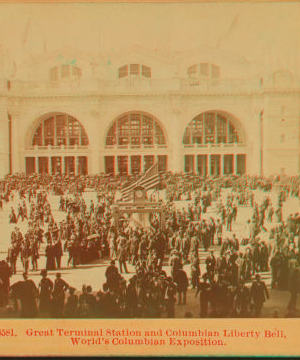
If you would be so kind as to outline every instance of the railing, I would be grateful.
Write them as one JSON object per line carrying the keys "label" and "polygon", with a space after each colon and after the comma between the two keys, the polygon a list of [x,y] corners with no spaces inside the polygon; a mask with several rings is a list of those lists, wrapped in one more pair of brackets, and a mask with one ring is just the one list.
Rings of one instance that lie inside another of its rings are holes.
{"label": "railing", "polygon": [[64,145],[58,146],[54,146],[48,145],[50,146],[33,146],[27,147],[26,151],[27,150],[36,151],[46,150],[47,151],[51,151],[56,150],[54,151],[61,150],[75,150],[73,151],[80,150],[88,150],[89,148],[89,146],[78,145],[70,146],[71,145],[65,146]]}
{"label": "railing", "polygon": [[116,145],[106,145],[105,148],[108,149],[163,149],[167,148],[167,145],[160,145],[154,144],[152,145]]}
{"label": "railing", "polygon": [[210,143],[206,144],[184,144],[184,148],[237,148],[243,148],[247,146],[245,144],[237,143],[225,143],[227,144],[222,143],[218,144],[213,144]]}

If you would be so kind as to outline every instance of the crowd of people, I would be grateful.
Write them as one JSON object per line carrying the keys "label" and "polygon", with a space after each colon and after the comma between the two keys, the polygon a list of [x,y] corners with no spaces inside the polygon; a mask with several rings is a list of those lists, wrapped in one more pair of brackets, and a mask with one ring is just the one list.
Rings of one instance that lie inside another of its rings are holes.
{"label": "crowd of people", "polygon": [[[1,208],[18,196],[17,213],[12,205],[8,221],[14,225],[6,260],[0,261],[0,306],[5,306],[12,300],[14,311],[18,311],[18,302],[21,303],[21,317],[46,316],[61,317],[175,317],[176,304],[187,304],[187,293],[191,287],[200,299],[200,317],[260,317],[263,304],[269,297],[268,289],[259,274],[271,270],[271,288],[291,291],[289,311],[295,311],[299,286],[300,242],[300,214],[292,214],[284,221],[282,207],[289,196],[299,197],[300,180],[295,177],[291,178],[243,176],[203,177],[191,174],[161,174],[160,190],[164,193],[163,204],[165,223],[162,229],[158,217],[151,218],[151,228],[131,227],[130,218],[125,215],[114,224],[113,206],[119,198],[121,188],[135,177],[97,175],[83,176],[36,174],[31,175],[17,174],[8,176],[0,182]],[[90,285],[83,285],[81,294],[63,279],[58,271],[54,282],[47,276],[48,272],[62,269],[62,259],[65,252],[69,254],[66,267],[76,267],[104,259],[111,261],[106,271],[106,281],[100,290],[93,291]],[[238,237],[235,233],[235,222],[242,206],[251,208],[251,215]],[[38,287],[29,277],[29,272],[40,271],[39,260],[41,256],[46,256],[46,266],[41,272],[42,278]],[[49,194],[58,196],[60,222],[53,215]],[[265,195],[261,203],[257,203],[254,193],[255,189],[263,190]],[[122,273],[128,273],[128,262],[135,268],[135,274],[126,280]],[[85,200],[84,194],[88,191],[97,192],[96,200]],[[20,270],[25,278],[10,285],[10,281]],[[277,194],[277,201],[272,204],[269,193],[273,188]],[[27,229],[23,234],[17,224],[27,222]],[[269,232],[269,241],[262,240],[260,235]],[[231,188],[226,198],[222,195],[223,188]],[[17,269],[18,259],[21,259],[22,269]],[[170,268],[170,275],[164,269],[167,263]]]}

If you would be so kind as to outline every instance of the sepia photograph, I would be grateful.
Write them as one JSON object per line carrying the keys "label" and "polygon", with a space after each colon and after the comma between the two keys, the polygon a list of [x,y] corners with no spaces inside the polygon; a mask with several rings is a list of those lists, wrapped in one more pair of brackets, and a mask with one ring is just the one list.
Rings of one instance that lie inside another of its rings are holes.
{"label": "sepia photograph", "polygon": [[[27,324],[45,320],[69,324],[79,324],[98,319],[98,330],[83,330],[72,326],[41,330],[26,327],[26,337],[69,337],[76,347],[87,336],[106,345],[164,345],[162,336],[169,336],[168,345],[177,345],[180,337],[193,338],[196,346],[222,346],[220,338],[286,338],[282,328],[241,331],[232,327],[219,331],[200,326],[202,321],[225,320],[231,324],[251,318],[256,325],[260,319],[294,319],[300,316],[300,111],[300,6],[299,2],[242,1],[104,2],[10,2],[0,1],[0,323],[25,319]],[[137,328],[130,329],[99,328],[99,319],[122,322],[155,319],[158,327],[162,320],[181,319],[180,328],[164,330],[151,326],[156,332],[146,334]],[[2,327],[0,337],[18,336],[15,327]],[[198,320],[198,330],[190,331],[188,323]]]}

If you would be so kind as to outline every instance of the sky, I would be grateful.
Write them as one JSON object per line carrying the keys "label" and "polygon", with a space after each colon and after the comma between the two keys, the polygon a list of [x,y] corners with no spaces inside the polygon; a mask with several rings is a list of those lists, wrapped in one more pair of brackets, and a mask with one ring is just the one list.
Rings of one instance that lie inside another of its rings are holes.
{"label": "sky", "polygon": [[66,46],[72,47],[91,54],[121,50],[132,45],[141,45],[151,50],[183,52],[196,49],[202,45],[217,47],[224,51],[238,54],[252,61],[262,62],[267,68],[286,68],[300,75],[299,61],[300,57],[300,3],[294,2],[225,2],[179,3],[26,3],[0,3],[0,42],[18,64],[23,61],[32,53],[50,52]]}

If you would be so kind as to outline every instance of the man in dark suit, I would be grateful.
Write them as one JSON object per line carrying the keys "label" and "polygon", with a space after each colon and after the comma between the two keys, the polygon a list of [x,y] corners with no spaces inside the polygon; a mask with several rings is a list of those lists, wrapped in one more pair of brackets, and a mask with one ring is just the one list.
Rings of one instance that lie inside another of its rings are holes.
{"label": "man in dark suit", "polygon": [[57,270],[61,268],[61,257],[63,256],[63,252],[62,243],[60,239],[58,239],[54,245],[54,252],[56,263]]}
{"label": "man in dark suit", "polygon": [[255,317],[259,317],[264,303],[268,298],[269,300],[269,293],[265,283],[264,282],[260,280],[260,275],[256,274],[256,279],[252,284],[250,290],[250,297],[254,304],[254,308],[255,312],[254,315]]}

